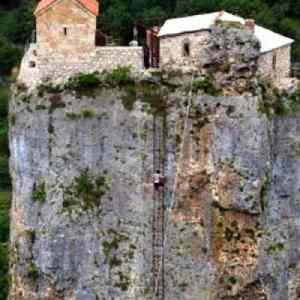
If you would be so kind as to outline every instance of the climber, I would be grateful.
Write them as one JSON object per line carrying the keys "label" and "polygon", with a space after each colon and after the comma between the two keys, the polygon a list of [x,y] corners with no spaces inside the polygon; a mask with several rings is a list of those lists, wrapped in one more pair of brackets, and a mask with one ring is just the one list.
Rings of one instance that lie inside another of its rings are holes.
{"label": "climber", "polygon": [[153,176],[153,180],[155,189],[157,190],[162,186],[164,185],[164,177],[160,174],[160,170],[157,170],[155,174]]}

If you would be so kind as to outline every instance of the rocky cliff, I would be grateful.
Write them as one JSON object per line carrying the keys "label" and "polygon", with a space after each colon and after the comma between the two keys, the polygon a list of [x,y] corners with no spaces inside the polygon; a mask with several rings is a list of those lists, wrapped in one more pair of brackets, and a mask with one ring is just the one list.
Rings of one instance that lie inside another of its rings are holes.
{"label": "rocky cliff", "polygon": [[[73,81],[63,88],[45,85],[29,92],[22,85],[16,86],[10,108],[10,124],[11,172],[13,183],[13,194],[11,248],[11,300],[131,300],[152,299],[158,287],[163,287],[165,300],[205,300],[248,299],[293,300],[300,299],[300,200],[298,195],[300,188],[300,120],[288,98],[279,98],[277,91],[270,86],[260,84],[254,71],[242,87],[239,83],[229,90],[227,77],[225,95],[219,75],[215,82],[210,82],[210,74],[198,80],[199,75],[159,74],[145,80],[104,84],[90,79],[87,90]],[[164,276],[153,278],[153,250],[155,249],[153,219],[157,198],[153,189],[152,175],[155,170],[157,134],[161,134],[159,140],[165,177],[164,198],[164,225],[160,233],[164,240],[164,249],[159,269]],[[235,72],[247,72],[247,64]],[[244,75],[235,75],[234,83]]]}

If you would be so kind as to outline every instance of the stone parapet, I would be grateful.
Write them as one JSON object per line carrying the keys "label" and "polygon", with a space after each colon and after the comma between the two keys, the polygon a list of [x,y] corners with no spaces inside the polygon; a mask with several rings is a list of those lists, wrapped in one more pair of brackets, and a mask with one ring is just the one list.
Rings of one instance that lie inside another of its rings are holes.
{"label": "stone parapet", "polygon": [[34,44],[31,44],[24,56],[21,64],[21,68],[18,80],[29,87],[33,87],[45,81],[52,81],[58,83],[66,81],[70,77],[78,73],[87,73],[107,71],[113,70],[119,66],[126,66],[130,67],[134,73],[144,70],[143,47],[96,47],[94,51],[80,56],[76,56],[50,55],[40,54],[38,47]]}

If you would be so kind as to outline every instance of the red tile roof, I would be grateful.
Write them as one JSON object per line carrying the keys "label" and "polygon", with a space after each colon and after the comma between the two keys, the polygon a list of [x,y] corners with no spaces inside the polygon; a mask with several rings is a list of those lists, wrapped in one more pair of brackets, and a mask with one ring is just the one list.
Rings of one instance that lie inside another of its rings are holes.
{"label": "red tile roof", "polygon": [[[97,0],[77,0],[79,3],[87,9],[93,14],[97,16],[99,12],[99,4]],[[34,13],[35,15],[43,10],[57,1],[59,0],[41,0],[38,4],[36,9]]]}

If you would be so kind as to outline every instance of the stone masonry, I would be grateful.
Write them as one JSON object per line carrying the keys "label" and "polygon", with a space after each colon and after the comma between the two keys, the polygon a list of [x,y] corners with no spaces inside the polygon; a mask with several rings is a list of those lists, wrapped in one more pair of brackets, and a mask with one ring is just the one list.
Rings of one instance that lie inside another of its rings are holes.
{"label": "stone masonry", "polygon": [[[202,49],[206,47],[210,39],[210,31],[206,30],[201,31],[171,36],[162,37],[160,40],[160,58],[161,68],[165,69],[166,68],[187,69],[196,68],[203,60],[199,54]],[[290,76],[291,45],[286,46],[266,53],[261,53],[258,63],[258,69],[262,75],[270,77],[278,82]],[[189,46],[190,55],[188,57],[184,52],[184,48],[187,43]]]}
{"label": "stone masonry", "polygon": [[96,31],[96,19],[98,12],[93,13],[79,1],[69,0],[63,0],[52,2],[41,9],[37,9],[35,13],[36,19],[36,43],[32,43],[26,52],[22,61],[19,76],[19,81],[31,88],[46,81],[51,81],[56,83],[60,83],[66,81],[70,77],[79,73],[91,73],[96,71],[101,72],[105,70],[109,71],[120,66],[129,66],[134,73],[144,68],[143,48],[138,46],[128,47],[96,47],[95,43]]}
{"label": "stone masonry", "polygon": [[282,79],[290,77],[291,61],[291,46],[286,46],[273,50],[273,51],[262,54],[259,59],[258,66],[261,73],[266,76],[269,76],[274,79],[280,81]]}
{"label": "stone masonry", "polygon": [[109,71],[118,67],[119,66],[129,66],[134,73],[144,68],[143,51],[142,47],[95,47],[95,49],[84,56],[79,58],[76,56],[61,57],[57,56],[49,56],[39,55],[36,44],[32,44],[23,59],[19,76],[19,81],[30,87],[33,87],[45,81],[49,81],[50,80],[58,83],[63,82],[73,75],[80,73],[91,73],[96,71],[101,72],[105,70]]}
{"label": "stone masonry", "polygon": [[[200,31],[195,33],[188,33],[175,36],[170,36],[164,37],[160,39],[160,63],[162,68],[169,66],[173,66],[180,68],[195,66],[196,67],[199,63],[199,52],[203,47],[207,45],[210,35],[208,31]],[[185,57],[184,51],[184,44],[189,44],[190,50],[190,55]]]}
{"label": "stone masonry", "polygon": [[41,53],[45,53],[45,55],[59,55],[68,56],[73,55],[80,56],[94,50],[95,46],[96,20],[96,16],[91,13],[86,9],[83,8],[77,1],[69,0],[64,0],[62,1],[57,1],[36,15],[36,26],[38,50]]}

